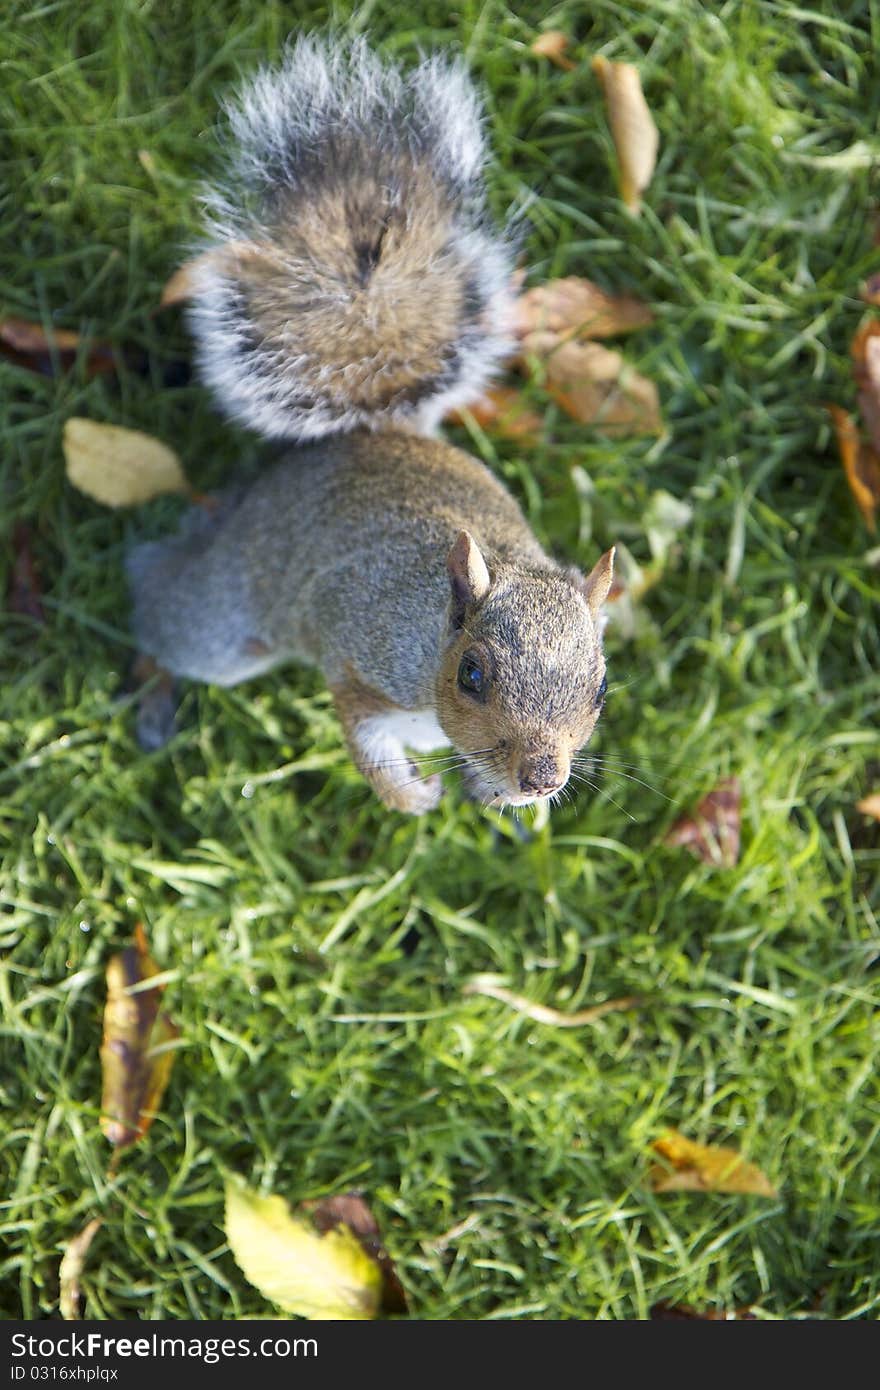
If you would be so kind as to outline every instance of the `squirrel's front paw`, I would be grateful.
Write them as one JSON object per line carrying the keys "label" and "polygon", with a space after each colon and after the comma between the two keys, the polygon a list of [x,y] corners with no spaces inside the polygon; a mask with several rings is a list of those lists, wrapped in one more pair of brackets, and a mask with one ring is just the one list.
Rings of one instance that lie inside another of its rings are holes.
{"label": "squirrel's front paw", "polygon": [[413,763],[410,770],[410,780],[395,784],[386,784],[381,790],[376,788],[383,802],[392,809],[415,815],[422,814],[433,809],[438,805],[443,793],[443,784],[440,775],[421,776],[418,767]]}

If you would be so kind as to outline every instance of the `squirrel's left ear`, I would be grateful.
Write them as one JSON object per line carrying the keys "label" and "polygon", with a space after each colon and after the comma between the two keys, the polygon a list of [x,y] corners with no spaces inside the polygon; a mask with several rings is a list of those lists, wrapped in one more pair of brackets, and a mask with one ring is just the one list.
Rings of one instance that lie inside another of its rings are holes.
{"label": "squirrel's left ear", "polygon": [[602,555],[590,573],[580,581],[581,590],[593,617],[597,618],[610,590],[613,577],[613,567],[615,548],[613,547]]}
{"label": "squirrel's left ear", "polygon": [[491,587],[491,579],[486,565],[477,543],[468,531],[462,529],[448,554],[446,564],[452,591],[452,617],[455,624],[460,625],[466,608],[479,603],[485,598]]}

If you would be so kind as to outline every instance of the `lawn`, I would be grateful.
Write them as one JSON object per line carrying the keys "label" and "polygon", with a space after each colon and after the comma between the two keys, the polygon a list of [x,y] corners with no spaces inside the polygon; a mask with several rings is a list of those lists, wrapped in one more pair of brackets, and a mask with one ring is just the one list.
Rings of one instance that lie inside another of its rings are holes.
{"label": "lawn", "polygon": [[[352,768],[320,677],[296,667],[227,691],[189,686],[171,745],[148,755],[135,743],[123,555],[135,538],[169,530],[181,506],[174,498],[115,513],[76,492],[65,479],[61,432],[70,415],[147,430],[176,448],[199,489],[257,467],[269,448],[223,421],[189,370],[190,344],[180,309],[156,312],[161,290],[198,230],[197,182],[211,167],[219,99],[239,75],[277,54],[290,30],[351,21],[350,6],[201,0],[177,6],[142,0],[8,1],[0,22],[0,112],[4,133],[0,244],[0,313],[112,340],[118,370],[89,377],[83,362],[47,375],[0,358],[1,584],[11,576],[13,526],[27,524],[46,621],[4,611],[0,640],[0,1317],[57,1317],[60,1256],[91,1216],[103,1218],[82,1279],[84,1314],[100,1318],[244,1318],[274,1311],[236,1267],[222,1232],[225,1172],[298,1202],[355,1189],[367,1196],[418,1318],[640,1319],[661,1301],[772,1318],[876,1319],[879,1309],[880,826],[855,806],[880,784],[880,550],[846,488],[826,404],[855,405],[848,344],[867,310],[859,286],[876,269],[880,8],[875,0],[582,3],[364,3],[354,22],[402,63],[437,45],[462,50],[487,97],[493,208],[520,216],[528,284],[578,274],[650,302],[656,322],[621,345],[629,361],[659,385],[664,435],[614,440],[569,418],[535,385],[528,401],[545,416],[545,440],[530,446],[460,425],[448,432],[508,481],[548,549],[586,568],[615,540],[646,565],[651,498],[662,489],[693,510],[631,630],[612,620],[607,635],[609,690],[589,786],[535,824],[468,804],[453,781],[440,809],[418,820],[383,810]],[[99,1121],[105,967],[143,923],[182,1037],[161,1114],[113,1172]],[[659,164],[637,220],[616,195],[613,146],[592,56],[636,62],[661,136]],[[650,1144],[668,1128],[740,1150],[776,1184],[776,1198],[651,1190]],[[735,867],[708,864],[663,841],[674,821],[728,775],[742,783],[741,851]],[[481,976],[566,1014],[630,994],[643,1002],[578,1029],[544,1023],[466,987]],[[542,28],[569,34],[569,71],[528,51]]]}

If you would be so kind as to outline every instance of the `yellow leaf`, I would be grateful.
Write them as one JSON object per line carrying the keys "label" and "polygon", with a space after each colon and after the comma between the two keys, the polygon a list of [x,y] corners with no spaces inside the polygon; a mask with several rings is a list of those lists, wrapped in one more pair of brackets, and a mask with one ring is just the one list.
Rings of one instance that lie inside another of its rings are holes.
{"label": "yellow leaf", "polygon": [[610,61],[598,55],[591,65],[602,85],[612,136],[617,154],[619,189],[625,205],[636,215],[641,208],[641,195],[650,182],[655,167],[659,141],[658,132],[644,97],[638,70],[634,65]]}
{"label": "yellow leaf", "polygon": [[465,415],[469,414],[482,429],[505,438],[519,439],[524,443],[535,443],[542,433],[543,419],[524,404],[521,393],[514,388],[503,386],[496,386],[485,391],[483,395],[462,408],[451,412],[447,418],[452,423],[462,423]]}
{"label": "yellow leaf", "polygon": [[142,432],[95,422],[85,418],[71,417],[65,424],[63,438],[67,477],[77,489],[104,505],[115,507],[139,504],[165,493],[189,493],[191,489],[176,454],[164,444]]}
{"label": "yellow leaf", "polygon": [[652,1144],[652,1148],[666,1163],[652,1165],[648,1175],[649,1184],[654,1192],[681,1191],[710,1191],[772,1197],[777,1195],[776,1190],[759,1168],[743,1159],[737,1151],[728,1147],[699,1145],[675,1130],[669,1130]]}
{"label": "yellow leaf", "polygon": [[379,1308],[382,1280],[378,1265],[367,1255],[352,1231],[343,1225],[320,1235],[308,1224],[292,1215],[286,1201],[278,1195],[261,1196],[236,1179],[227,1182],[225,1228],[232,1254],[247,1278],[265,1297],[293,1315],[316,1320],[362,1320],[374,1318]]}

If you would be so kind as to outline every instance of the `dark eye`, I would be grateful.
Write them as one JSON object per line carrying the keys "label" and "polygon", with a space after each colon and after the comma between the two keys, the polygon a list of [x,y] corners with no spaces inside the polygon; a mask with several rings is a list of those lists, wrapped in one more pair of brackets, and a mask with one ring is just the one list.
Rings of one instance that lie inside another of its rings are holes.
{"label": "dark eye", "polygon": [[468,694],[479,696],[484,693],[486,679],[483,667],[474,656],[466,654],[462,659],[459,665],[457,679],[459,687]]}
{"label": "dark eye", "polygon": [[603,678],[595,699],[595,707],[600,708],[604,703],[607,691],[607,677],[603,676]]}

